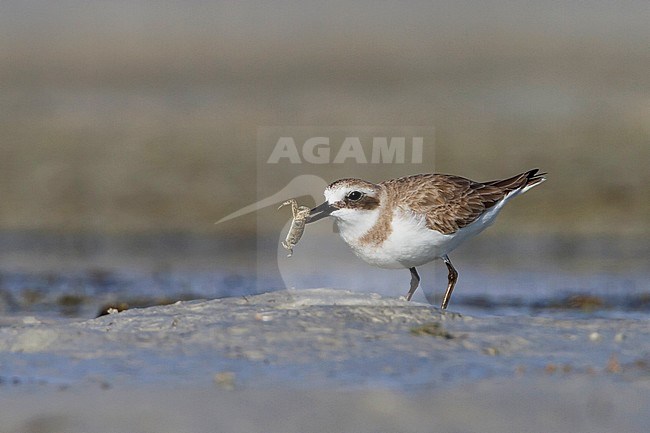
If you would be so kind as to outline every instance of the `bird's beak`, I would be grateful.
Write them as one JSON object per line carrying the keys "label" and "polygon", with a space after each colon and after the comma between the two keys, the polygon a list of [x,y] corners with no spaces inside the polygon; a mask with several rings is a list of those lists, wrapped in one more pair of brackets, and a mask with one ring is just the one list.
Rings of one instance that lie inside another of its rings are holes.
{"label": "bird's beak", "polygon": [[310,210],[310,216],[305,220],[306,224],[312,223],[328,216],[338,208],[331,205],[327,202],[325,202],[320,205]]}

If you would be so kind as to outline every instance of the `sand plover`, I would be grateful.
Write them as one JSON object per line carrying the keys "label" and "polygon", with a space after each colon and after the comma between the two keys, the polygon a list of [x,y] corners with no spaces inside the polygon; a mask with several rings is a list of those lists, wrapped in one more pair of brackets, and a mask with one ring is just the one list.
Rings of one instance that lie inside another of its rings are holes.
{"label": "sand plover", "polygon": [[328,216],[333,217],[342,238],[361,259],[374,266],[391,269],[409,268],[411,275],[410,288],[406,297],[409,301],[421,281],[416,267],[440,258],[444,261],[448,269],[448,283],[441,307],[446,309],[458,277],[458,273],[447,255],[465,240],[479,233],[491,224],[506,202],[543,182],[545,173],[539,173],[537,168],[510,178],[480,183],[458,176],[442,174],[420,174],[389,180],[376,184],[363,180],[350,178],[338,180],[329,185],[324,192],[326,201],[312,210],[306,222],[312,223]]}

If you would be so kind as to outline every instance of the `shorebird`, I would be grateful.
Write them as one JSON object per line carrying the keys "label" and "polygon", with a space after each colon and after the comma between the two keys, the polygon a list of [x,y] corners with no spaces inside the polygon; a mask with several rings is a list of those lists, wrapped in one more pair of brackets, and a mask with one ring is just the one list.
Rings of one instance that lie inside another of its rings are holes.
{"label": "shorebird", "polygon": [[370,264],[381,268],[396,269],[409,269],[411,276],[410,287],[405,299],[410,301],[421,280],[416,267],[442,258],[448,270],[448,284],[440,307],[446,310],[459,275],[447,255],[467,239],[476,235],[493,223],[497,215],[508,201],[543,182],[546,174],[534,169],[506,179],[486,182],[477,182],[458,176],[443,174],[420,174],[393,179],[375,184],[364,180],[351,178],[341,179],[330,184],[324,191],[326,202],[312,209],[306,223],[312,223],[328,216],[333,217],[340,235],[358,257]]}

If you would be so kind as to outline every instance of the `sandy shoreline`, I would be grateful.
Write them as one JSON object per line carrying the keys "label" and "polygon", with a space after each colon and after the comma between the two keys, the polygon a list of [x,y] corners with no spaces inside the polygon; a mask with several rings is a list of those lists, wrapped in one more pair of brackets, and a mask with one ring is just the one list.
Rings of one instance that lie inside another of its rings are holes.
{"label": "sandy shoreline", "polygon": [[89,433],[201,432],[212,431],[239,433],[276,432],[293,433],[316,432],[463,432],[470,433],[573,432],[577,433],[644,432],[650,419],[646,406],[650,400],[650,388],[598,378],[565,378],[533,379],[493,379],[449,389],[434,389],[412,393],[373,389],[361,391],[310,390],[287,388],[230,391],[209,386],[181,387],[150,385],[142,387],[119,387],[103,390],[98,387],[77,388],[60,391],[26,388],[0,392],[2,433],[80,432]]}
{"label": "sandy shoreline", "polygon": [[522,431],[524,425],[535,431],[634,431],[650,422],[646,409],[650,400],[650,331],[644,321],[620,319],[556,319],[536,317],[469,317],[402,300],[331,289],[279,291],[252,297],[183,302],[172,305],[133,310],[85,321],[43,323],[33,319],[0,330],[0,416],[3,432],[72,431],[152,431],[200,431],[220,425],[220,431],[427,431],[426,426],[438,426],[438,431]]}

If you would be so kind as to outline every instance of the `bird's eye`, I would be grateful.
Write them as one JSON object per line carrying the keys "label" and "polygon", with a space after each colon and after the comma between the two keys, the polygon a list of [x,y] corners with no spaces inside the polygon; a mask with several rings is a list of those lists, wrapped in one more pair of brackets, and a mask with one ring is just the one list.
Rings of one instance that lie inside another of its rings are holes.
{"label": "bird's eye", "polygon": [[348,199],[351,201],[358,201],[364,195],[359,191],[352,191],[347,195],[347,199]]}

